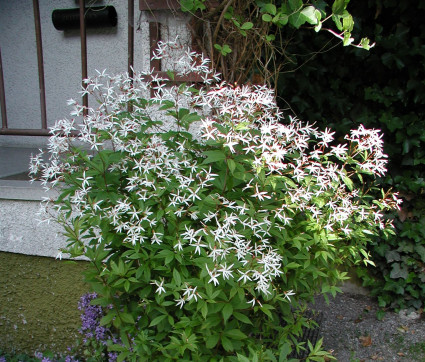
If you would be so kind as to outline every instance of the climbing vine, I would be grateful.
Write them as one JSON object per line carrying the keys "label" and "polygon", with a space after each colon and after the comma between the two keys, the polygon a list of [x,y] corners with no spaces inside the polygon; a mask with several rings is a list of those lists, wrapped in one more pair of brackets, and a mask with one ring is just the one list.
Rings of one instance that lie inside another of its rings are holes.
{"label": "climbing vine", "polygon": [[197,49],[211,59],[213,67],[222,74],[224,79],[231,83],[241,83],[248,81],[275,85],[278,75],[285,67],[291,61],[287,53],[287,48],[293,37],[282,31],[288,28],[294,30],[302,28],[308,28],[314,32],[325,32],[336,38],[346,46],[351,45],[358,48],[368,49],[372,46],[368,38],[363,38],[356,44],[352,35],[354,24],[353,16],[348,12],[347,7],[349,0],[338,0],[330,2],[319,0],[315,1],[289,0],[282,1],[276,0],[261,1],[257,0],[227,0],[219,2],[202,0],[180,0],[182,11],[194,14],[190,27]]}

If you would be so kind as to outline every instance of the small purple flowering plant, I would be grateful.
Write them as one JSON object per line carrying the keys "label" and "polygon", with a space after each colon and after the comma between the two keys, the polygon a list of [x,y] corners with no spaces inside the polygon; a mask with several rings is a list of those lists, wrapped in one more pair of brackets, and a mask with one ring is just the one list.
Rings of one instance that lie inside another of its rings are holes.
{"label": "small purple flowering plant", "polygon": [[75,345],[68,347],[66,353],[53,353],[49,351],[45,352],[36,351],[33,357],[25,355],[12,356],[6,355],[0,355],[0,362],[5,362],[10,360],[17,361],[26,361],[30,362],[34,361],[49,362],[100,362],[98,361],[116,362],[118,354],[115,352],[108,352],[107,348],[108,344],[120,344],[119,337],[108,328],[99,324],[105,313],[103,308],[98,305],[93,305],[91,302],[97,297],[97,293],[86,293],[79,299],[78,308],[81,312],[81,327],[79,331],[81,337],[77,339]]}
{"label": "small purple flowering plant", "polygon": [[[315,346],[298,345],[296,341],[307,322],[302,313],[306,304],[317,293],[334,294],[339,291],[337,284],[347,278],[345,268],[361,262],[373,264],[365,248],[372,233],[392,233],[391,221],[385,216],[388,210],[398,207],[398,195],[378,188],[377,179],[386,172],[381,132],[358,127],[341,141],[334,140],[334,133],[283,115],[276,105],[273,91],[264,86],[233,86],[225,83],[210,69],[208,60],[174,42],[160,44],[154,57],[175,67],[166,73],[144,72],[111,76],[103,72],[87,80],[83,93],[98,99],[97,108],[86,107],[71,99],[72,119],[59,120],[52,129],[47,155],[40,154],[32,157],[31,173],[40,177],[46,189],[56,188],[60,195],[57,199],[45,199],[42,205],[42,220],[60,222],[70,243],[65,251],[74,257],[83,255],[90,260],[92,267],[87,279],[98,296],[85,310],[82,329],[93,340],[102,340],[113,327],[121,339],[106,343],[109,352],[118,352],[118,359],[138,361],[284,359],[296,348],[309,348],[309,358],[320,360],[326,353],[321,350],[321,341]],[[175,81],[187,76],[203,80],[204,87]],[[102,310],[105,314],[97,325],[93,322]]]}
{"label": "small purple flowering plant", "polygon": [[78,304],[78,308],[81,312],[81,327],[79,331],[82,337],[82,344],[71,349],[71,353],[82,357],[68,357],[71,362],[73,359],[78,360],[85,360],[102,361],[115,362],[117,358],[117,353],[108,351],[108,344],[119,344],[120,342],[118,337],[108,328],[100,324],[101,319],[104,317],[105,311],[101,306],[92,304],[92,301],[97,298],[97,293],[87,293],[82,296]]}
{"label": "small purple flowering plant", "polygon": [[81,317],[82,326],[81,327],[80,332],[84,337],[84,342],[86,343],[88,339],[94,338],[99,341],[104,341],[106,338],[106,336],[109,332],[108,328],[99,324],[100,320],[103,316],[103,311],[101,306],[97,305],[91,305],[90,302],[97,297],[97,293],[89,293],[82,296],[78,304],[78,309],[82,312]]}

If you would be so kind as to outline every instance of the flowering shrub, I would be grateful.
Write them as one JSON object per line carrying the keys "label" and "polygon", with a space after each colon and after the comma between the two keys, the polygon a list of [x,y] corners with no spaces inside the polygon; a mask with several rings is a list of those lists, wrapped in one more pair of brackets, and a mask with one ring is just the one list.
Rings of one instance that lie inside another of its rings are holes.
{"label": "flowering shrub", "polygon": [[[346,136],[346,142],[335,144],[331,130],[320,131],[295,119],[286,120],[276,106],[272,91],[264,87],[238,87],[219,82],[219,77],[209,69],[207,59],[188,51],[175,64],[175,69],[162,78],[153,72],[137,73],[132,79],[126,74],[110,76],[104,72],[87,80],[85,91],[99,101],[98,108],[86,108],[71,99],[74,119],[58,121],[51,131],[48,156],[38,155],[32,158],[31,173],[39,176],[47,188],[56,187],[60,194],[57,200],[45,199],[42,211],[63,225],[69,241],[66,251],[74,257],[84,255],[93,265],[86,277],[99,297],[94,301],[100,306],[110,306],[100,325],[117,329],[122,343],[110,343],[109,350],[120,352],[118,360],[254,360],[285,360],[292,350],[304,347],[296,342],[308,320],[301,315],[306,303],[316,292],[336,294],[337,283],[346,278],[345,267],[360,262],[371,263],[365,250],[369,235],[378,230],[391,233],[391,222],[385,218],[385,211],[398,205],[396,196],[383,191],[381,200],[374,199],[368,192],[375,187],[375,177],[384,174],[386,161],[379,132],[361,127]],[[210,89],[199,89],[184,83],[176,86],[174,79],[189,74],[199,75]],[[179,46],[173,43],[161,43],[155,56],[169,63]],[[309,345],[310,358],[318,360],[324,355],[318,346]]]}

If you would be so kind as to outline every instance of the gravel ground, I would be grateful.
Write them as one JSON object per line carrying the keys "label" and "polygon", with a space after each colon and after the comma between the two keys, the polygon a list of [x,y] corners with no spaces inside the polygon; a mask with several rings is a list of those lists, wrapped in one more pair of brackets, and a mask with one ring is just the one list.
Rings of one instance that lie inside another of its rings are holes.
{"label": "gravel ground", "polygon": [[324,338],[324,348],[332,353],[338,361],[346,362],[381,361],[400,361],[404,362],[417,361],[425,361],[425,316],[415,312],[411,313],[404,311],[400,313],[386,312],[382,320],[378,320],[377,315],[379,308],[376,300],[366,295],[354,294],[345,292],[329,300],[328,306],[322,297],[318,298],[312,308],[323,313],[323,319],[321,325],[319,336]]}

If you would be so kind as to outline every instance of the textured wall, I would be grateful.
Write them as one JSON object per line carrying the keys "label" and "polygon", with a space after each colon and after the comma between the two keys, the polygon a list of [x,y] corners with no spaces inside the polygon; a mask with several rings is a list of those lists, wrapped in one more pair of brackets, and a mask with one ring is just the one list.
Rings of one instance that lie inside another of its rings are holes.
{"label": "textured wall", "polygon": [[[10,128],[40,128],[40,104],[34,18],[32,2],[27,0],[0,0],[0,41],[4,75],[8,122]],[[71,98],[78,99],[78,93],[81,89],[81,51],[79,30],[59,31],[54,28],[51,18],[52,11],[56,9],[78,8],[78,0],[41,0],[40,11],[46,94],[47,120],[50,127],[56,120],[69,116],[70,109],[65,102]],[[118,25],[114,28],[87,29],[88,76],[96,74],[96,69],[101,71],[107,69],[108,73],[118,73],[127,71],[128,8],[126,0],[100,0],[92,1],[86,0],[86,4],[97,6],[114,5],[118,15]],[[149,14],[138,10],[139,0],[134,0],[135,13],[134,20],[134,69],[139,70],[149,70],[150,53],[149,40],[149,21],[161,22],[162,39],[174,39],[178,35],[184,42],[191,38],[186,25],[188,19],[180,14],[160,11]],[[0,145],[9,146],[40,147],[46,139],[42,137],[0,136]]]}
{"label": "textured wall", "polygon": [[43,223],[41,225],[37,219],[37,213],[39,209],[39,201],[9,200],[4,200],[0,199],[0,251],[4,251],[16,253],[21,253],[29,255],[34,255],[55,257],[59,254],[59,249],[66,246],[66,240],[61,234],[62,229],[58,225]]}
{"label": "textured wall", "polygon": [[9,352],[15,351],[29,353],[48,350],[61,352],[74,343],[80,324],[80,314],[77,308],[78,299],[89,289],[83,282],[82,272],[87,266],[86,262],[72,262],[60,261],[49,258],[28,256],[16,254],[0,252],[0,349]]}
{"label": "textured wall", "polygon": [[[20,128],[40,128],[40,111],[38,87],[38,72],[32,2],[25,0],[0,0],[0,40],[2,51],[9,127]],[[59,9],[78,8],[78,3],[73,0],[44,0],[40,2],[41,31],[42,35],[48,124],[51,125],[54,120],[68,116],[69,110],[66,104],[67,99],[76,98],[81,88],[81,54],[79,30],[65,31],[59,31],[54,28],[51,18],[52,10]],[[94,74],[96,69],[107,69],[111,72],[127,71],[127,1],[96,1],[95,6],[112,5],[116,8],[118,15],[118,23],[115,28],[87,29],[88,70],[89,76]],[[138,42],[148,42],[148,37],[140,35]]]}

